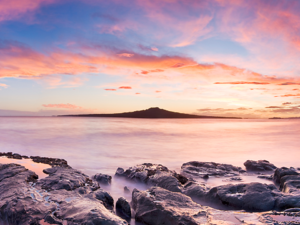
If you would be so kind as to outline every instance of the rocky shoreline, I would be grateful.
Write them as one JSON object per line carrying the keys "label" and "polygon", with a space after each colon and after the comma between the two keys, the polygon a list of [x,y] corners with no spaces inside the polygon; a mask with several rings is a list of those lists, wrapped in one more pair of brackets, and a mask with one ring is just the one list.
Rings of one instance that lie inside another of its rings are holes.
{"label": "rocky shoreline", "polygon": [[[160,164],[144,163],[126,169],[117,167],[115,177],[147,186],[147,190],[124,188],[124,195],[131,193],[131,200],[121,197],[114,199],[103,187],[111,185],[113,181],[110,175],[99,173],[89,176],[69,166],[66,160],[35,156],[28,157],[9,152],[0,154],[0,156],[14,159],[31,158],[34,162],[47,164],[52,167],[43,170],[47,177],[39,179],[35,172],[31,171],[20,165],[12,163],[8,164],[0,164],[0,223],[6,225],[23,224],[38,225],[59,224],[64,225],[87,224],[91,225],[102,224],[112,225],[119,224],[130,224],[133,217],[138,224],[154,225],[158,224],[175,225],[212,224],[300,224],[300,175],[295,168],[277,167],[266,160],[254,161],[248,160],[244,163],[246,170],[232,165],[209,162],[192,161],[183,164],[179,173]],[[217,177],[237,181],[241,180],[241,176],[250,173],[258,175],[262,182],[227,184],[210,187],[200,182],[199,179],[205,180]],[[262,179],[272,180],[274,184],[264,184]]]}

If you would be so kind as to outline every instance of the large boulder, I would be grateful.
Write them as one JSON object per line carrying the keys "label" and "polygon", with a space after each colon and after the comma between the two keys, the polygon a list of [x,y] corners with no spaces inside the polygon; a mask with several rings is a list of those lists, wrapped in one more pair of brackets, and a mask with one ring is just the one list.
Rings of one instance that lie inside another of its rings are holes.
{"label": "large boulder", "polygon": [[116,209],[117,213],[118,213],[123,217],[127,218],[131,218],[131,208],[129,203],[124,197],[120,197],[120,199],[119,197],[116,203]]}
{"label": "large boulder", "polygon": [[96,174],[93,176],[92,177],[93,180],[98,182],[99,184],[106,185],[110,185],[111,183],[112,177],[109,175],[104,174],[100,173]]}
{"label": "large boulder", "polygon": [[138,165],[129,168],[125,170],[122,168],[118,168],[116,172],[115,176],[138,182],[152,186],[158,186],[166,189],[171,191],[180,192],[183,186],[188,180],[184,175],[179,174],[172,170],[170,170],[166,167],[160,164],[145,163]]}
{"label": "large boulder", "polygon": [[288,176],[293,176],[295,177],[299,175],[299,174],[296,170],[296,169],[292,167],[288,168],[286,167],[280,167],[282,168],[277,168],[274,173],[273,179],[275,183],[279,184],[281,188],[282,189],[284,185],[285,179],[282,180],[283,177]]}
{"label": "large boulder", "polygon": [[[41,224],[43,221],[51,224],[76,224],[109,224],[114,225],[127,224],[127,222],[115,215],[112,211],[113,202],[111,203],[112,197],[105,191],[85,180],[87,176],[77,171],[67,167],[60,167],[47,171],[50,175],[46,178],[39,180],[36,174],[17,164],[0,164],[0,224],[14,225],[17,224]],[[64,181],[66,185],[61,185],[60,180]]]}
{"label": "large boulder", "polygon": [[259,211],[266,211],[274,209],[275,205],[276,199],[280,194],[275,185],[270,185],[258,183],[250,183],[246,184],[240,184],[234,185],[232,184],[224,185],[212,188],[206,195],[206,200],[212,202],[230,206],[240,210]]}
{"label": "large boulder", "polygon": [[251,160],[247,160],[244,164],[246,168],[247,171],[263,172],[266,171],[274,171],[277,167],[269,162],[270,161],[265,160],[261,160],[255,161]]}
{"label": "large boulder", "polygon": [[228,164],[223,164],[211,162],[204,162],[192,161],[190,162],[184,163],[181,168],[182,172],[183,175],[192,176],[203,178],[207,178],[210,176],[238,176],[240,173],[245,172],[241,167],[236,167],[232,165]]}
{"label": "large boulder", "polygon": [[202,207],[202,206],[192,201],[190,197],[187,196],[180,193],[168,191],[168,190],[158,187],[153,187],[146,191],[140,191],[134,188],[132,195],[132,206],[136,213],[135,216],[136,221],[137,221],[150,225],[164,224],[165,225],[189,225],[206,224],[207,222],[206,211]]}

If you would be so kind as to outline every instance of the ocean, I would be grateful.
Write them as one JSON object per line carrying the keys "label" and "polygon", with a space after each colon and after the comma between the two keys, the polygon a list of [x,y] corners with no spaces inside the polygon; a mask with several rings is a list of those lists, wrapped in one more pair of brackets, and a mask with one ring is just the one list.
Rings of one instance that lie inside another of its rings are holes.
{"label": "ocean", "polygon": [[162,164],[170,168],[179,171],[182,164],[189,161],[199,161],[225,163],[243,167],[243,163],[248,159],[255,160],[266,159],[278,167],[286,166],[300,167],[299,159],[300,155],[300,120],[295,119],[285,120],[261,120],[245,119],[241,120],[221,119],[143,119],[109,118],[45,117],[0,117],[0,152],[12,152],[32,156],[40,156],[60,158],[66,159],[71,166],[89,175],[95,174],[100,172],[113,175],[118,167],[126,168],[141,163],[149,162]]}

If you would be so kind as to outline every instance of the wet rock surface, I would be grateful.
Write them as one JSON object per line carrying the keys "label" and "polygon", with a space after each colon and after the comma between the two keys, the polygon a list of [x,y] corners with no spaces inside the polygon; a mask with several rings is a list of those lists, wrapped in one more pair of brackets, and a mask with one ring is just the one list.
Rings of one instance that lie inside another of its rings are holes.
{"label": "wet rock surface", "polygon": [[228,164],[223,164],[211,162],[204,162],[193,161],[185,163],[184,163],[181,168],[182,174],[185,175],[189,176],[200,177],[206,179],[210,177],[211,176],[237,176],[241,173],[242,173],[246,172],[240,167],[236,167],[232,165]]}
{"label": "wet rock surface", "polygon": [[129,203],[124,197],[120,197],[120,199],[119,197],[116,203],[116,209],[117,213],[121,215],[123,217],[127,218],[131,218],[131,208]]}
{"label": "wet rock surface", "polygon": [[245,165],[247,171],[261,171],[259,172],[266,171],[274,171],[277,167],[269,162],[270,161],[265,160],[261,160],[255,161],[251,160],[247,160],[244,164],[244,167]]}
{"label": "wet rock surface", "polygon": [[135,215],[135,219],[140,222],[150,225],[164,224],[167,225],[190,225],[203,224],[207,223],[206,211],[198,204],[194,202],[187,196],[183,194],[169,191],[165,189],[158,187],[153,187],[146,191],[140,191],[134,188],[132,195],[132,206],[136,213]]}
{"label": "wet rock surface", "polygon": [[242,209],[252,211],[266,211],[271,210],[275,208],[276,198],[280,196],[280,194],[275,185],[270,185],[259,183],[250,183],[246,184],[231,185],[232,184],[215,187],[209,190],[205,197],[207,201],[213,202],[225,205],[231,206],[237,209]]}
{"label": "wet rock surface", "polygon": [[180,174],[179,174],[172,170],[170,170],[166,167],[160,164],[145,163],[138,165],[129,168],[125,170],[122,168],[118,168],[115,174],[115,176],[124,178],[130,180],[146,184],[150,186],[159,186],[171,191],[180,192],[183,186],[188,180],[188,178]]}
{"label": "wet rock surface", "polygon": [[24,167],[16,164],[0,164],[0,223],[9,225],[24,224],[38,224],[42,221],[52,224],[85,224],[127,224],[127,222],[116,215],[111,210],[113,205],[113,201],[112,197],[98,186],[91,183],[87,176],[76,170],[65,167],[54,167],[47,170],[49,177],[39,180],[37,176],[34,172],[28,170]]}
{"label": "wet rock surface", "polygon": [[110,185],[111,183],[112,177],[109,175],[104,174],[100,173],[97,174],[93,176],[92,177],[93,180],[98,182],[99,184],[106,185]]}

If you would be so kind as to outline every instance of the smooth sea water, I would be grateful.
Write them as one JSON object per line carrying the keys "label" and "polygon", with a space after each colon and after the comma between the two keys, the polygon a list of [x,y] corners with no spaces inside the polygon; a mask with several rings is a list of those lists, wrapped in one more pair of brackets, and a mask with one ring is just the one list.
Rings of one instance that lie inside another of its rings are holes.
{"label": "smooth sea water", "polygon": [[[300,167],[300,120],[240,120],[218,119],[136,119],[114,118],[86,118],[64,117],[0,117],[0,151],[17,153],[29,156],[41,156],[67,159],[69,165],[91,176],[97,173],[103,173],[113,175],[118,167],[128,168],[137,164],[148,162],[162,164],[179,172],[182,164],[189,161],[199,161],[225,163],[243,167],[243,163],[249,159],[254,160],[267,159],[278,167],[287,166]],[[123,192],[125,184],[131,191],[135,188],[146,190],[147,186],[142,184],[134,183],[113,176],[112,185],[101,187],[109,192],[116,202],[121,195],[131,202],[131,194]],[[241,175],[242,181],[227,181],[224,177],[217,178],[211,177],[207,180],[197,179],[199,183],[204,183],[209,187],[230,183],[251,182],[272,183],[272,181],[257,178],[257,174]],[[48,176],[41,171],[50,165],[34,163],[30,160],[17,160],[0,157],[0,163],[18,163],[36,172],[42,178]],[[128,221],[133,225],[141,225],[132,218]],[[203,205],[213,206],[208,202],[199,202]]]}
{"label": "smooth sea water", "polygon": [[32,156],[42,156],[66,159],[71,166],[87,174],[92,175],[99,172],[113,175],[118,167],[126,168],[141,163],[149,162],[162,164],[179,172],[181,165],[186,162],[194,160],[210,162],[227,163],[243,167],[243,163],[248,159],[254,160],[265,159],[278,166],[289,166],[300,167],[300,120],[296,119],[284,120],[258,120],[246,119],[242,120],[220,119],[138,119],[116,118],[86,118],[64,117],[0,117],[0,152],[12,152]]}

